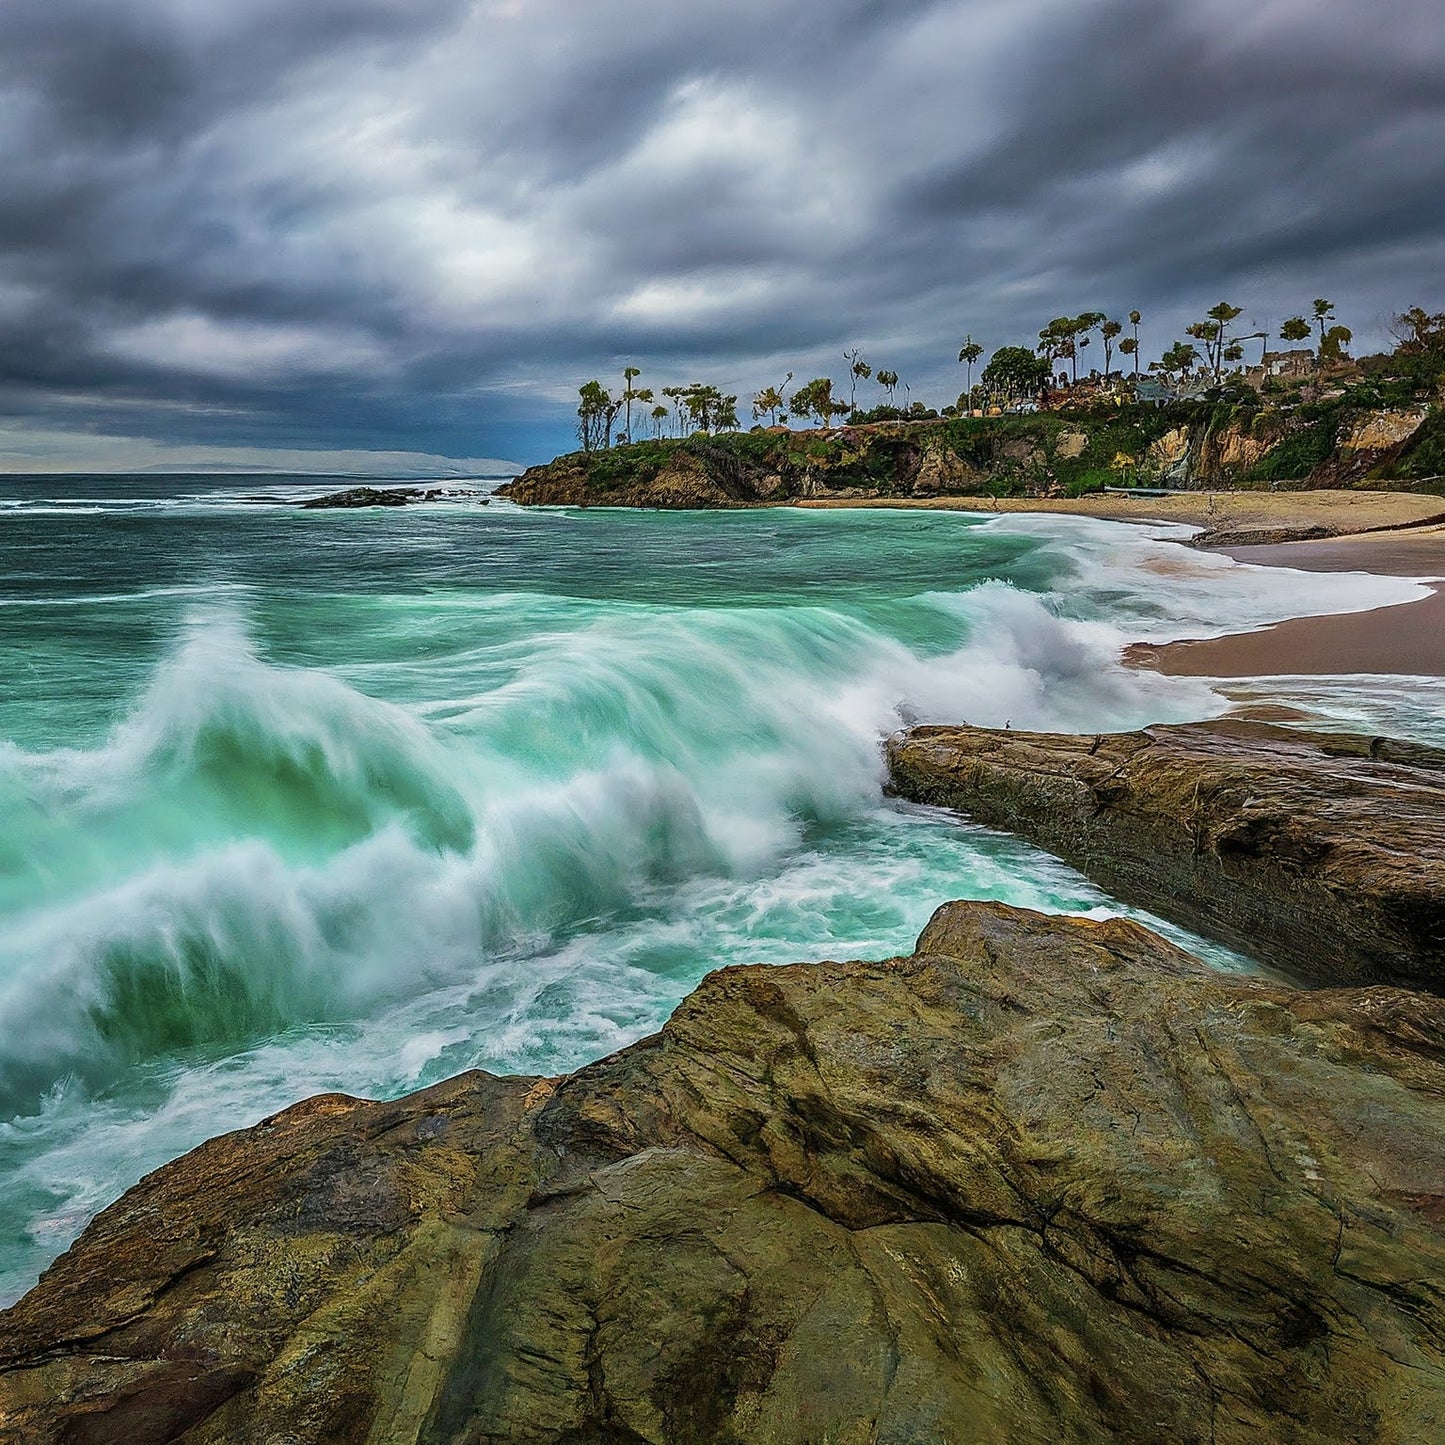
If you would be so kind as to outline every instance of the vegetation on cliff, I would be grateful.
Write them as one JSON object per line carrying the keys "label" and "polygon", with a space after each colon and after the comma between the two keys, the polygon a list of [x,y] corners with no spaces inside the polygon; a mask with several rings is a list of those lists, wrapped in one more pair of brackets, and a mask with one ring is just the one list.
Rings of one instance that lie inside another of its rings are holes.
{"label": "vegetation on cliff", "polygon": [[[972,382],[985,348],[968,336],[957,354],[968,384],[956,401],[936,410],[914,400],[896,372],[871,366],[857,346],[844,353],[848,400],[826,375],[790,388],[793,373],[753,396],[753,432],[741,434],[737,396],[700,382],[660,388],[672,409],[639,383],[640,368],[628,364],[616,398],[596,379],[581,387],[577,429],[583,450],[531,471],[510,492],[520,502],[719,507],[813,496],[1077,495],[1112,484],[1193,487],[1400,483],[1445,492],[1445,317],[1414,306],[1393,318],[1394,350],[1354,362],[1344,352],[1352,333],[1334,322],[1334,303],[1318,297],[1310,313],[1286,320],[1279,334],[1292,342],[1318,335],[1318,349],[1268,353],[1268,333],[1234,334],[1241,308],[1221,301],[1148,367],[1154,378],[1141,381],[1137,310],[1123,323],[1096,311],[1054,318],[1040,331],[1037,346],[1001,345]],[[1097,331],[1106,368],[1079,379],[1079,361]],[[885,389],[887,403],[860,408],[857,388],[872,378]],[[1261,341],[1260,363],[1244,369],[1244,342]],[[1115,351],[1133,363],[1132,375],[1111,369]],[[819,423],[811,433],[785,430],[788,420]],[[900,383],[908,400],[894,405]]]}
{"label": "vegetation on cliff", "polygon": [[1272,406],[1252,391],[1168,404],[1107,404],[1021,415],[940,417],[801,431],[778,428],[646,440],[567,455],[523,474],[504,491],[522,504],[723,507],[820,497],[1035,496],[1078,495],[1108,486],[1404,486],[1445,493],[1445,408],[1413,402],[1406,383],[1376,383],[1359,393],[1287,408]]}

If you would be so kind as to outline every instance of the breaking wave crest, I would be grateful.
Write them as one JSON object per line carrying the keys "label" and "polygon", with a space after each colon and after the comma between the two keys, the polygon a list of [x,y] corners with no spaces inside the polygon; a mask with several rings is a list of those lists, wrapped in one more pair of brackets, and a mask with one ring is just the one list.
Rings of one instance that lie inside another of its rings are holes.
{"label": "breaking wave crest", "polygon": [[699,877],[754,878],[820,831],[878,803],[881,737],[906,721],[964,716],[1018,725],[1073,726],[1088,718],[1124,725],[1200,709],[1200,693],[1113,665],[1118,639],[1106,626],[1060,621],[1034,596],[991,582],[973,594],[971,634],[958,649],[928,659],[829,608],[612,611],[581,630],[540,638],[533,656],[501,688],[451,703],[444,723],[364,694],[331,674],[262,661],[236,614],[196,614],[131,711],[98,749],[0,757],[0,783],[11,819],[3,889],[12,924],[0,953],[4,1015],[18,1024],[0,1045],[0,1101],[13,1108],[69,1073],[100,1083],[130,1063],[180,1049],[237,1045],[296,1025],[355,1020],[386,1001],[474,978],[479,969],[538,952]]}
{"label": "breaking wave crest", "polygon": [[[369,523],[341,517],[277,561],[279,524],[224,519],[214,535],[232,549],[209,602],[197,602],[194,575],[117,571],[71,597],[73,528],[55,539],[56,572],[46,606],[15,605],[25,640],[51,639],[35,684],[38,717],[58,677],[75,693],[65,748],[22,726],[0,756],[0,1300],[140,1172],[206,1136],[321,1088],[393,1093],[472,1065],[530,1072],[575,1067],[655,1028],[705,969],[729,962],[882,955],[906,946],[942,898],[987,895],[1046,909],[1114,906],[1070,871],[1014,842],[886,803],[879,743],[898,726],[926,720],[1084,730],[1213,715],[1230,705],[1204,683],[1121,667],[1121,644],[1254,625],[1299,613],[1408,600],[1413,583],[1255,572],[1117,527],[1020,521],[762,515],[697,519],[511,514],[500,503],[475,517],[388,518],[385,553]],[[127,630],[149,641],[105,674],[128,691],[114,725],[94,733],[82,662],[93,637]],[[660,537],[678,556],[658,550],[644,588],[636,557]],[[482,586],[472,556],[491,537]]]}

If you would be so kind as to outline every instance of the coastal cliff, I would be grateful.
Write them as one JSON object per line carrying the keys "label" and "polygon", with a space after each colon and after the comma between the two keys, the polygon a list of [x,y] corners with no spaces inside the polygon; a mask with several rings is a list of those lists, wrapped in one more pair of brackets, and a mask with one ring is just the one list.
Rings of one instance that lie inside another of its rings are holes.
{"label": "coastal cliff", "polygon": [[1226,721],[1148,727],[1138,732],[1084,736],[962,727],[920,727],[889,741],[890,787],[906,799],[958,809],[974,819],[1015,833],[1063,858],[1113,894],[1318,984],[1393,982],[1445,992],[1445,751],[1384,738],[1303,731],[1254,722]]}
{"label": "coastal cliff", "polygon": [[598,505],[684,508],[731,507],[804,500],[1078,495],[1109,485],[1184,488],[1297,486],[1445,491],[1445,410],[1432,405],[1373,409],[1333,402],[1285,410],[1235,403],[1178,403],[1163,407],[1136,405],[1034,415],[885,422],[820,431],[765,430],[642,442],[567,455],[527,471],[499,491],[522,505]]}
{"label": "coastal cliff", "polygon": [[869,963],[730,968],[709,976],[658,1035],[563,1080],[466,1075],[392,1104],[325,1096],[207,1145],[153,1175],[102,1214],[0,1325],[0,1438],[8,1442],[449,1443],[844,1442],[1405,1442],[1440,1438],[1445,1419],[1445,1001],[1383,989],[1310,993],[1217,973],[1130,922],[1051,918],[987,902],[941,908],[908,958]]}

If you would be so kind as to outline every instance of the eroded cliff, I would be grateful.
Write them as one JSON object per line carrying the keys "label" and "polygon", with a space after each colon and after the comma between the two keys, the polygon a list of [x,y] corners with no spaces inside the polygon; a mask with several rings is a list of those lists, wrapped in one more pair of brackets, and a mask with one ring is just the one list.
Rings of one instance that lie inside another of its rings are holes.
{"label": "eroded cliff", "polygon": [[804,499],[1077,494],[1115,484],[1194,489],[1235,486],[1398,487],[1441,490],[1437,465],[1442,433],[1441,408],[1365,409],[1336,402],[1286,411],[1236,403],[1177,403],[1166,408],[1138,405],[1036,415],[887,422],[822,431],[769,430],[642,442],[586,453],[574,453],[529,470],[501,491],[522,505],[726,507]]}

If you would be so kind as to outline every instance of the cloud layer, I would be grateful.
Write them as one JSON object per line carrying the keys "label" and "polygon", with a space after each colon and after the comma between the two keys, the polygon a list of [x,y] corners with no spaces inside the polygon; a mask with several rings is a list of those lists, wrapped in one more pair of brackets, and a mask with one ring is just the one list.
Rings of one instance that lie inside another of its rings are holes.
{"label": "cloud layer", "polygon": [[1222,295],[1272,327],[1320,294],[1333,297],[1362,342],[1381,342],[1385,315],[1415,301],[1439,310],[1445,246],[1445,13],[1436,0],[1196,0],[1186,7],[1153,0],[736,0],[730,4],[586,0],[9,0],[0,10],[0,467],[92,459],[109,436],[164,448],[390,450],[531,460],[568,445],[576,386],[633,359],[653,384],[708,378],[745,393],[784,373],[841,372],[841,349],[854,343],[939,403],[960,389],[953,358],[965,330],[989,346],[1025,340],[1061,311],[1142,309],[1151,355]]}

